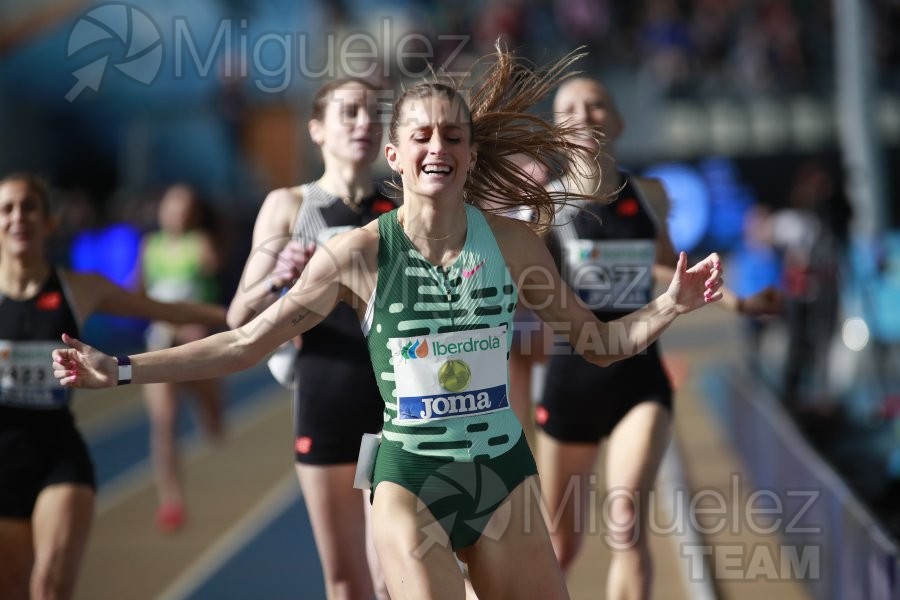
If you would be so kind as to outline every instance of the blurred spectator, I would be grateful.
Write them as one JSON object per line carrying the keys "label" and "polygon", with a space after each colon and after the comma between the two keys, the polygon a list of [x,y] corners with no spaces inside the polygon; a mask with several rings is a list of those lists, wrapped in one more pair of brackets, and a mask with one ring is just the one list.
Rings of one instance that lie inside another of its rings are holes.
{"label": "blurred spectator", "polygon": [[679,13],[676,0],[649,0],[646,4],[646,13],[640,33],[640,48],[646,67],[664,88],[671,89],[685,82],[689,74],[691,45],[690,35],[685,22]]}
{"label": "blurred spectator", "polygon": [[725,62],[728,54],[729,45],[732,40],[731,36],[734,18],[734,14],[729,8],[729,3],[716,0],[694,0],[690,24],[690,29],[693,46],[696,56],[696,66],[715,84],[720,85],[727,79]]}
{"label": "blurred spectator", "polygon": [[[740,245],[731,255],[728,267],[729,278],[734,292],[741,298],[750,296],[767,287],[778,287],[781,279],[781,267],[778,255],[770,244],[771,211],[767,206],[755,205],[748,209],[744,217],[743,228],[743,237]],[[758,364],[761,336],[768,322],[755,317],[744,318],[744,323],[748,333],[749,356],[752,362]]]}
{"label": "blurred spectator", "polygon": [[613,19],[609,0],[555,0],[554,4],[556,17],[561,31],[575,43],[596,43],[609,34]]}
{"label": "blurred spectator", "polygon": [[[159,301],[216,301],[215,276],[221,263],[210,234],[199,227],[201,206],[194,191],[186,185],[174,185],[166,191],[159,205],[158,217],[159,231],[147,235],[142,242],[140,264],[143,286],[148,296]],[[156,516],[156,524],[162,531],[171,532],[181,527],[185,519],[184,493],[180,476],[176,444],[177,394],[180,388],[176,384],[157,383],[142,386],[151,422],[151,449],[159,506]],[[220,438],[222,431],[222,395],[219,380],[192,381],[183,386],[197,398],[199,420],[203,429],[214,438]],[[166,348],[203,338],[210,333],[205,327],[193,325],[176,326],[155,321],[147,330],[147,347],[151,350]]]}
{"label": "blurred spectator", "polygon": [[495,42],[499,37],[511,48],[518,48],[522,43],[526,17],[526,8],[521,0],[493,0],[482,7],[480,17],[476,20],[475,41],[478,54],[485,54],[491,52]]}
{"label": "blurred spectator", "polygon": [[826,398],[826,361],[838,314],[838,266],[846,245],[851,208],[830,172],[814,159],[802,164],[797,170],[789,196],[789,207],[775,213],[772,218],[771,230],[773,245],[780,250],[783,258],[783,285],[786,293],[789,346],[783,381],[784,400],[794,409],[804,405],[804,396],[829,403],[834,399]]}

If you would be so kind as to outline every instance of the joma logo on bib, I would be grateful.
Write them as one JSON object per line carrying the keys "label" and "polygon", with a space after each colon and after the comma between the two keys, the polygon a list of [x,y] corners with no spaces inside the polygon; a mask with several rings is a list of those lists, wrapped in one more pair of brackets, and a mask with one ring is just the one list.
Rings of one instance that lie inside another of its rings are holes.
{"label": "joma logo on bib", "polygon": [[492,388],[472,391],[466,393],[441,395],[421,397],[400,397],[400,420],[437,419],[484,413],[508,407],[508,402],[505,385]]}
{"label": "joma logo on bib", "polygon": [[424,398],[421,400],[425,408],[420,412],[419,417],[425,419],[430,419],[436,416],[452,415],[456,414],[480,412],[491,408],[490,396],[487,392],[483,391],[476,394],[471,393],[463,395],[431,398]]}

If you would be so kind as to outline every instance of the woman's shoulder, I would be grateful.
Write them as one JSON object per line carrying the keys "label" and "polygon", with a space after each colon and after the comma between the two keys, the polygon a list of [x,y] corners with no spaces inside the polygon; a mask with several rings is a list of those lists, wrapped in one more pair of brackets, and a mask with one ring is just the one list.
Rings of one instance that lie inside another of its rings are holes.
{"label": "woman's shoulder", "polygon": [[637,188],[639,193],[643,196],[647,203],[659,217],[666,217],[670,209],[670,200],[668,196],[667,191],[662,181],[658,179],[639,176],[628,176],[632,185]]}
{"label": "woman's shoulder", "polygon": [[377,251],[379,239],[379,235],[378,220],[376,219],[362,227],[354,228],[336,235],[329,240],[326,245],[336,250],[373,250]]}
{"label": "woman's shoulder", "polygon": [[289,229],[292,225],[303,200],[301,186],[276,188],[268,193],[259,210],[256,221],[258,227],[263,226],[267,231]]}
{"label": "woman's shoulder", "polygon": [[270,191],[267,195],[263,205],[269,204],[284,207],[297,207],[303,202],[303,185],[297,185],[297,186],[276,188]]}
{"label": "woman's shoulder", "polygon": [[504,255],[517,254],[521,252],[527,252],[533,244],[542,244],[539,236],[527,222],[506,216],[488,213],[482,213],[497,243]]}
{"label": "woman's shoulder", "polygon": [[532,229],[528,222],[520,218],[515,213],[499,214],[484,211],[480,211],[487,223],[493,231],[495,235],[504,234],[520,235],[525,231],[533,233]]}

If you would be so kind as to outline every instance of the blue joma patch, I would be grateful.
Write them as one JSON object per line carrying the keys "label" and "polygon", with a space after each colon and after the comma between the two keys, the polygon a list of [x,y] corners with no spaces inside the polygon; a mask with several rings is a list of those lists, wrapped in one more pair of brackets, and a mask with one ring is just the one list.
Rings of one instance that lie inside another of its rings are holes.
{"label": "blue joma patch", "polygon": [[398,419],[403,420],[428,420],[458,417],[484,413],[509,407],[505,384],[486,389],[426,396],[400,397]]}

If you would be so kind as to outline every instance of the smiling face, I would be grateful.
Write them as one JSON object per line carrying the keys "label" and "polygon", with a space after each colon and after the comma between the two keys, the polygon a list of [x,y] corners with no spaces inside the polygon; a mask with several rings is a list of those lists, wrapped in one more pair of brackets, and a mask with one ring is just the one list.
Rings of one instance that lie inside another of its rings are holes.
{"label": "smiling face", "polygon": [[[555,96],[553,105],[554,119],[557,124],[586,126],[601,134],[610,142],[615,141],[621,133],[624,125],[620,114],[611,96],[603,85],[593,79],[579,78],[567,82],[560,87]],[[593,150],[599,150],[598,141],[588,136],[580,136],[572,141]]]}
{"label": "smiling face", "polygon": [[45,198],[24,179],[5,179],[0,185],[0,249],[5,254],[17,257],[33,256],[42,252],[44,243],[52,228],[52,221],[49,215]]}
{"label": "smiling face", "polygon": [[404,191],[431,198],[460,198],[470,167],[475,164],[476,149],[472,142],[469,112],[462,99],[457,94],[451,98],[439,90],[430,95],[407,97],[397,112],[392,126],[391,139],[385,150],[386,157],[392,169],[401,175]]}
{"label": "smiling face", "polygon": [[334,160],[360,166],[368,166],[374,161],[380,150],[383,128],[379,119],[378,104],[375,91],[361,83],[351,81],[328,92],[315,108],[314,118],[310,120],[309,127],[310,134],[314,142],[319,145],[326,161]]}

